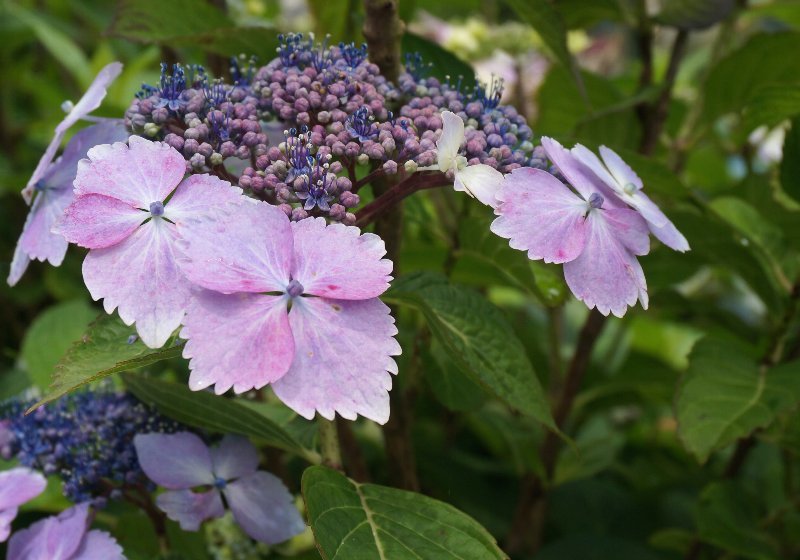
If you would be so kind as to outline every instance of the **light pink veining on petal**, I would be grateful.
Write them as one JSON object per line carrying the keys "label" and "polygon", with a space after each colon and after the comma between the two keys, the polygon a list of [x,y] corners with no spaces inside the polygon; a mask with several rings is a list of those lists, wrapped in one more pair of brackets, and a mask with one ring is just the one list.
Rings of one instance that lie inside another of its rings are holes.
{"label": "light pink veining on petal", "polygon": [[547,156],[561,173],[570,185],[587,201],[593,193],[598,192],[604,196],[609,189],[598,179],[579,161],[575,157],[570,151],[565,148],[555,139],[548,137],[542,137],[541,144],[544,149]]}
{"label": "light pink veining on petal", "polygon": [[657,227],[650,223],[649,226],[651,233],[664,244],[674,250],[681,252],[685,252],[690,250],[690,245],[685,237],[675,226],[669,219],[663,226]]}
{"label": "light pink veining on petal", "polygon": [[125,560],[122,548],[109,533],[98,530],[90,530],[85,536],[80,546],[70,560]]}
{"label": "light pink veining on petal", "polygon": [[52,516],[39,521],[25,529],[14,533],[9,542],[7,560],[72,560],[74,555],[79,549],[88,528],[88,503],[82,503],[67,509],[57,516]]}
{"label": "light pink veining on petal", "polygon": [[227,481],[253,473],[257,470],[259,462],[259,453],[253,444],[244,436],[228,434],[221,441],[219,445],[210,449],[213,471],[214,475]]}
{"label": "light pink veining on petal", "polygon": [[389,418],[389,391],[392,384],[391,373],[397,373],[397,366],[392,356],[400,355],[401,349],[394,337],[397,331],[388,307],[377,298],[358,301],[333,300],[322,298],[296,298],[289,319],[296,346],[295,358],[287,374],[273,384],[274,393],[288,406],[305,418],[311,419],[316,412],[331,421],[336,413],[344,418],[353,420],[360,414],[383,425]]}
{"label": "light pink veining on petal", "polygon": [[219,492],[216,488],[205,492],[194,492],[190,490],[175,490],[162,493],[156,497],[156,505],[167,514],[168,518],[179,523],[182,529],[186,531],[197,531],[203,521],[224,516],[224,506]]}
{"label": "light pink veining on petal", "polygon": [[163,201],[178,185],[185,175],[186,163],[182,155],[175,149],[164,143],[151,141],[138,136],[130,136],[128,144],[120,143],[98,145],[88,151],[88,160],[80,161],[74,185],[76,196],[93,193],[106,195],[126,202],[132,206],[147,210],[152,202]]}
{"label": "light pink veining on petal", "polygon": [[650,249],[650,243],[648,225],[642,216],[637,212],[629,208],[615,208],[607,209],[603,208],[600,212],[607,223],[613,230],[613,234],[620,243],[633,254],[640,256],[648,254]]}
{"label": "light pink veining on petal", "polygon": [[230,210],[245,200],[241,188],[235,187],[215,176],[204,174],[195,174],[189,176],[182,182],[165,207],[165,217],[179,225],[188,221],[200,219],[220,211]]}
{"label": "light pink veining on petal", "polygon": [[361,234],[358,228],[340,224],[326,225],[324,218],[309,218],[291,223],[294,236],[294,260],[292,268],[292,277],[301,283],[305,293],[337,299],[360,300],[376,297],[388,289],[391,278],[392,262],[382,258],[386,252],[384,242],[377,235],[369,233]]}
{"label": "light pink veining on petal", "polygon": [[604,315],[611,313],[619,317],[624,315],[628,307],[636,304],[637,300],[641,301],[642,307],[647,309],[648,299],[644,274],[638,261],[615,236],[614,228],[608,224],[600,212],[590,212],[588,220],[588,233],[586,246],[583,252],[574,260],[564,264],[565,280],[576,298],[583,301],[590,309],[595,307]]}
{"label": "light pink veining on petal", "polygon": [[83,278],[94,300],[103,299],[104,308],[108,314],[118,308],[121,319],[128,325],[136,322],[136,329],[143,342],[151,348],[161,347],[180,323],[190,296],[190,285],[178,268],[173,249],[176,235],[175,226],[160,218],[155,218],[136,229],[132,235],[112,247],[91,250],[83,262]]}
{"label": "light pink veining on petal", "polygon": [[122,71],[123,65],[119,62],[113,62],[103,67],[82,97],[72,108],[55,130],[54,135],[45,152],[40,159],[31,177],[26,186],[22,191],[23,198],[30,204],[34,190],[34,186],[43,176],[52,162],[67,130],[79,120],[99,107],[106,95],[108,86],[113,82]]}
{"label": "light pink veining on petal", "polygon": [[203,289],[193,297],[187,311],[180,334],[187,341],[182,355],[189,360],[190,375],[189,386],[192,390],[200,390],[213,385],[216,393],[221,394],[232,388],[238,393],[261,387],[282,377],[291,365],[295,347],[286,311],[287,303],[285,296],[256,295],[243,293],[226,295]]}
{"label": "light pink veining on petal", "polygon": [[179,225],[181,254],[180,265],[187,278],[197,285],[223,293],[283,291],[289,283],[293,243],[292,230],[287,216],[278,208],[263,202],[255,202],[245,199],[228,214],[211,216],[203,220],[193,220]]}
{"label": "light pink veining on petal", "polygon": [[190,432],[181,432],[173,434],[152,433],[138,434],[134,437],[134,444],[139,462],[146,475],[154,482],[168,489],[179,490],[213,483],[215,479],[212,470],[212,460],[207,446],[198,436]]}
{"label": "light pink veining on petal", "polygon": [[282,542],[300,533],[305,529],[305,525],[294,503],[291,495],[279,478],[267,472],[257,471],[228,484],[223,492],[236,521],[250,537],[261,542],[272,544]]}
{"label": "light pink veining on petal", "polygon": [[118,199],[98,194],[87,194],[76,198],[64,211],[63,216],[53,228],[53,232],[61,235],[68,241],[89,249],[99,249],[112,246],[127,238],[148,218],[149,214]]}
{"label": "light pink veining on petal", "polygon": [[498,216],[491,225],[491,230],[500,237],[507,238],[512,248],[527,251],[530,259],[553,263],[563,263],[577,258],[584,249],[586,242],[586,223],[584,217],[588,210],[587,203],[552,175],[542,170],[529,168],[517,168],[507,175],[497,196],[500,204],[495,212]]}

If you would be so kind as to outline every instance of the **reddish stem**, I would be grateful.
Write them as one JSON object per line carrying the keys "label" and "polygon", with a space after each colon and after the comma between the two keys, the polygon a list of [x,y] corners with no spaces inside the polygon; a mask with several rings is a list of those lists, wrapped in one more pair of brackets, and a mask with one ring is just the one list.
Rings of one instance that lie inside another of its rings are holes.
{"label": "reddish stem", "polygon": [[383,194],[364,207],[356,214],[357,218],[356,225],[362,227],[373,222],[384,213],[392,208],[409,195],[420,190],[435,188],[447,185],[451,183],[441,171],[425,171],[415,173],[399,183],[393,186]]}

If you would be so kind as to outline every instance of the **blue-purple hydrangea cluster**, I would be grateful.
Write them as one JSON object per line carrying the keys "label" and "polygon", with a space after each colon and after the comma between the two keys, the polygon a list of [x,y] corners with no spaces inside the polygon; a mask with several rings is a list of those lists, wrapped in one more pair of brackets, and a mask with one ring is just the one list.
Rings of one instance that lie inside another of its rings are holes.
{"label": "blue-purple hydrangea cluster", "polygon": [[155,432],[172,433],[181,429],[180,425],[166,418],[128,394],[103,390],[74,393],[37,409],[28,415],[23,412],[33,403],[17,399],[4,403],[0,408],[0,420],[11,437],[4,447],[4,457],[9,458],[15,456],[21,464],[50,475],[56,474],[62,478],[64,496],[76,503],[90,501],[101,507],[107,499],[119,499],[126,488],[137,487],[150,489],[151,484],[140,468],[133,442],[135,434]]}
{"label": "blue-purple hydrangea cluster", "polygon": [[401,174],[401,178],[436,163],[436,142],[442,130],[441,111],[448,110],[460,115],[466,124],[465,156],[470,164],[485,163],[506,173],[519,166],[543,167],[546,161],[540,149],[534,149],[532,131],[513,107],[500,105],[503,85],[499,79],[470,88],[426,76],[429,67],[419,55],[406,56],[406,69],[396,84],[390,83],[368,59],[366,45],[319,42],[312,35],[292,34],[280,36],[276,59],[257,69],[254,61],[234,60],[231,66],[231,84],[211,79],[201,67],[163,66],[159,86],[144,86],[125,115],[132,132],[162,139],[185,155],[189,172],[211,172],[238,183],[247,193],[281,207],[293,221],[316,215],[347,224],[355,223],[354,209],[360,204],[358,177]]}

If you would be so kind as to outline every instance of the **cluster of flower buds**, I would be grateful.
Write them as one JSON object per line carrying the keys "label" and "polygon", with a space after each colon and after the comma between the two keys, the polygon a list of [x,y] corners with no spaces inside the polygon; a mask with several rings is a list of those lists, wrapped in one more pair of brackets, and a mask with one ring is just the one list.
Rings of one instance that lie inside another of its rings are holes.
{"label": "cluster of flower buds", "polygon": [[62,478],[64,495],[73,502],[93,501],[95,505],[102,506],[106,500],[119,498],[124,488],[150,484],[139,465],[133,442],[134,435],[141,433],[172,433],[181,428],[178,424],[161,416],[152,409],[129,395],[105,390],[72,393],[25,416],[24,411],[33,403],[20,400],[8,401],[0,409],[4,430],[9,436],[8,450],[23,465],[40,471],[48,475],[56,474]]}

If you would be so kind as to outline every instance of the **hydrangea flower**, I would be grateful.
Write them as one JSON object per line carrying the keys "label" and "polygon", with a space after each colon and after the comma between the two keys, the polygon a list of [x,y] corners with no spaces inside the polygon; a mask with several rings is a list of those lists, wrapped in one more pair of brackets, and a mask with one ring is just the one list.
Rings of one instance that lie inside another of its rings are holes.
{"label": "hydrangea flower", "polygon": [[[223,495],[236,521],[249,536],[256,540],[271,544],[284,541],[304,531],[305,525],[293,503],[292,496],[280,480],[272,474],[258,470],[259,458],[256,448],[243,436],[226,435],[217,447],[210,448],[197,436],[189,432],[182,432],[171,435],[157,434],[137,435],[134,442],[142,468],[151,480],[169,490],[157,496],[156,503],[171,519],[180,523],[182,529],[195,532],[203,521],[224,516]],[[198,493],[193,490],[198,487],[206,488]]]}
{"label": "hydrangea flower", "polygon": [[47,484],[45,477],[30,469],[23,467],[18,467],[0,473],[0,542],[4,542],[8,537],[11,531],[11,523],[16,516],[20,505],[34,498],[43,492]]}
{"label": "hydrangea flower", "polygon": [[36,185],[43,176],[54,159],[59,146],[69,128],[93,111],[98,108],[105,97],[109,86],[121,73],[123,66],[120,62],[112,62],[102,69],[79,101],[74,104],[68,103],[64,106],[69,109],[68,113],[55,129],[54,136],[46,149],[26,186],[21,194],[29,205],[31,202]]}
{"label": "hydrangea flower", "polygon": [[507,175],[497,195],[499,205],[494,212],[498,215],[490,229],[501,237],[509,239],[511,248],[527,251],[529,258],[550,263],[563,263],[565,279],[573,294],[590,308],[596,308],[605,315],[611,313],[621,317],[638,299],[646,310],[648,297],[644,273],[635,256],[649,253],[649,238],[647,224],[638,212],[627,207],[606,189],[598,179],[555,140],[543,137],[542,142],[549,158],[570,184],[572,189],[551,174],[540,169],[518,168]]}
{"label": "hydrangea flower", "polygon": [[360,234],[359,228],[338,224],[326,225],[324,218],[310,218],[292,223],[278,207],[244,198],[242,204],[225,217],[185,225],[182,270],[192,282],[205,288],[189,305],[180,337],[188,339],[183,355],[190,360],[190,389],[199,390],[214,385],[218,395],[232,388],[238,393],[271,384],[277,397],[303,417],[313,418],[315,411],[331,420],[336,413],[351,420],[360,414],[382,424],[388,420],[391,373],[398,373],[393,356],[401,353],[394,336],[397,332],[388,307],[377,298],[389,287],[392,262],[381,258],[386,253],[383,241],[372,233]]}
{"label": "hydrangea flower", "polygon": [[7,280],[10,286],[14,286],[25,272],[31,260],[47,261],[54,266],[58,266],[62,263],[69,244],[62,236],[52,233],[51,229],[60,218],[64,210],[74,200],[73,185],[79,160],[85,158],[89,149],[96,145],[115,142],[126,139],[128,135],[122,121],[108,120],[78,131],[69,142],[60,158],[49,164],[34,185],[36,195],[15,250],[10,273]]}
{"label": "hydrangea flower", "polygon": [[442,112],[443,127],[441,135],[436,144],[439,170],[446,173],[452,171],[454,179],[454,190],[459,191],[464,191],[484,204],[493,207],[497,205],[495,195],[503,180],[503,174],[491,166],[484,164],[467,165],[466,157],[458,155],[459,151],[465,140],[464,125],[461,117],[449,111]]}
{"label": "hydrangea flower", "polygon": [[125,560],[122,549],[110,534],[99,530],[88,530],[90,524],[88,504],[84,503],[69,508],[57,516],[51,516],[35,523],[27,529],[15,532],[9,541],[7,560]]}
{"label": "hydrangea flower", "polygon": [[127,145],[123,143],[99,145],[88,151],[88,159],[80,163],[74,185],[76,199],[66,210],[55,230],[68,240],[90,250],[83,264],[83,278],[94,300],[104,299],[105,312],[112,313],[117,307],[121,318],[128,325],[135,322],[138,334],[146,345],[153,348],[162,346],[180,323],[190,294],[190,284],[182,275],[175,261],[176,225],[197,218],[238,198],[242,190],[209,174],[193,175],[184,180],[185,162],[180,153],[166,144],[131,136]]}
{"label": "hydrangea flower", "polygon": [[589,169],[627,205],[638,210],[646,221],[650,230],[656,238],[669,247],[677,251],[685,252],[690,248],[687,240],[660,209],[643,191],[643,182],[631,167],[615,152],[605,146],[600,146],[599,151],[602,157],[602,161],[593,152],[578,143],[571,151],[574,157]]}

